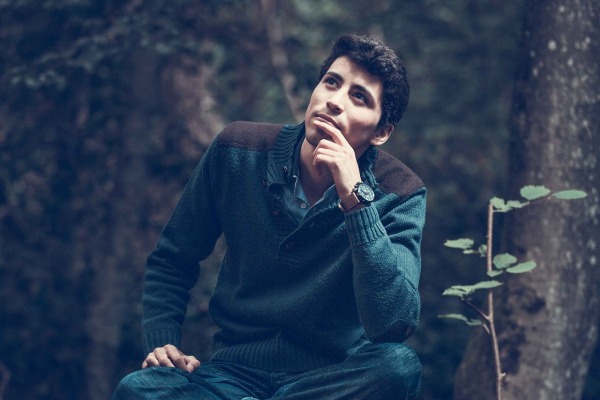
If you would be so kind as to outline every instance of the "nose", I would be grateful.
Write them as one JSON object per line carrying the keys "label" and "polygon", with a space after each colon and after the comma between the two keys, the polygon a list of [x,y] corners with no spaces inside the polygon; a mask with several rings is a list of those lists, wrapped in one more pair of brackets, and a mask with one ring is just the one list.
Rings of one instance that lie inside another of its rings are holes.
{"label": "nose", "polygon": [[331,95],[327,102],[326,102],[328,109],[336,113],[340,113],[344,111],[343,96],[343,94],[341,90],[340,90]]}

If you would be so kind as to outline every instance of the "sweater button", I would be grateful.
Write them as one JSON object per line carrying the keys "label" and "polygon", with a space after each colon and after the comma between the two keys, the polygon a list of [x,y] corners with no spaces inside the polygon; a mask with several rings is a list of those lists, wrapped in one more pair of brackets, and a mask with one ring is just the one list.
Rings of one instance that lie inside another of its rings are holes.
{"label": "sweater button", "polygon": [[279,216],[280,212],[281,211],[277,208],[275,208],[272,210],[272,214],[275,216]]}
{"label": "sweater button", "polygon": [[293,242],[288,242],[285,246],[285,247],[288,251],[292,251],[295,247],[295,243]]}

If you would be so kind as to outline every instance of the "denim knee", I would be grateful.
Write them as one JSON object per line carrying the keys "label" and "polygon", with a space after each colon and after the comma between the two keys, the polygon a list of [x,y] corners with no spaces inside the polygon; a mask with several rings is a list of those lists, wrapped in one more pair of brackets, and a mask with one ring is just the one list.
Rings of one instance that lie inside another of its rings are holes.
{"label": "denim knee", "polygon": [[175,368],[161,367],[153,367],[133,372],[127,375],[120,381],[115,390],[111,399],[116,400],[144,399],[153,397],[146,397],[155,393],[157,387],[188,381],[182,377],[180,371]]}
{"label": "denim knee", "polygon": [[112,396],[112,400],[122,400],[139,398],[140,391],[141,392],[148,389],[152,386],[152,381],[148,377],[150,370],[139,370],[125,376],[118,384]]}
{"label": "denim knee", "polygon": [[135,398],[134,395],[136,391],[135,389],[138,385],[138,379],[134,376],[141,371],[137,371],[132,373],[131,373],[121,379],[114,392],[111,400],[122,400]]}

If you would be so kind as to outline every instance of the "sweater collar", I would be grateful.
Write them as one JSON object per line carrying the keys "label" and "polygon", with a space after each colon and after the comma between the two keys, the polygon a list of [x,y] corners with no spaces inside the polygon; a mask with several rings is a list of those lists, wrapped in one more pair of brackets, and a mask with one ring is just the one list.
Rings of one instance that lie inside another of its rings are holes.
{"label": "sweater collar", "polygon": [[276,184],[285,184],[292,175],[293,171],[294,152],[297,145],[304,139],[304,122],[297,125],[284,125],[281,130],[276,140],[274,147],[269,153],[268,158],[267,181],[269,185]]}

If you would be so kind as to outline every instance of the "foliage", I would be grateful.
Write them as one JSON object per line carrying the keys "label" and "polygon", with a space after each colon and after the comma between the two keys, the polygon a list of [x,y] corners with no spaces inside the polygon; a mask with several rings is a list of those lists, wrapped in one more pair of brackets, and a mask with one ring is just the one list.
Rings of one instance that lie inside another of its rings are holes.
{"label": "foliage", "polygon": [[[514,274],[518,274],[531,272],[536,266],[535,261],[527,261],[516,264],[517,259],[513,254],[503,253],[494,255],[492,248],[494,227],[493,222],[493,213],[504,213],[531,205],[534,202],[550,199],[569,200],[582,199],[588,195],[582,190],[567,190],[554,193],[544,186],[529,186],[521,188],[520,193],[526,202],[514,200],[508,201],[495,197],[490,200],[488,210],[487,244],[479,246],[478,250],[473,250],[474,240],[466,238],[445,241],[445,246],[456,249],[462,249],[464,254],[478,254],[487,259],[486,270],[488,277],[496,278],[506,272]],[[443,296],[456,296],[477,314],[477,319],[470,319],[464,315],[455,313],[439,315],[440,318],[444,318],[462,321],[469,326],[482,326],[490,336],[490,343],[493,351],[496,380],[495,386],[497,399],[502,400],[502,383],[505,377],[501,364],[499,344],[497,337],[494,313],[494,298],[492,289],[502,285],[498,280],[489,279],[470,285],[454,285],[444,291]],[[485,290],[487,294],[487,300],[485,311],[471,301],[476,290]]]}

